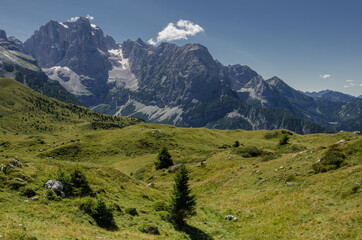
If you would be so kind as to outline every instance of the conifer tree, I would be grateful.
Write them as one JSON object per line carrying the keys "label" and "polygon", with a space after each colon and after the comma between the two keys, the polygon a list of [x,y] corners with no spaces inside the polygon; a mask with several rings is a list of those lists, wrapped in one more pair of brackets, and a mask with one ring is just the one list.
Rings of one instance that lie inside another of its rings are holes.
{"label": "conifer tree", "polygon": [[168,168],[168,167],[173,165],[173,162],[171,156],[168,151],[166,147],[163,147],[159,153],[157,157],[157,161],[155,162],[155,166],[157,170],[160,169],[164,168]]}
{"label": "conifer tree", "polygon": [[196,214],[195,208],[196,204],[196,200],[195,195],[192,195],[189,186],[188,182],[189,180],[188,171],[185,165],[182,165],[177,171],[174,179],[175,183],[173,187],[173,191],[169,206],[170,220],[179,227],[185,225],[185,219]]}

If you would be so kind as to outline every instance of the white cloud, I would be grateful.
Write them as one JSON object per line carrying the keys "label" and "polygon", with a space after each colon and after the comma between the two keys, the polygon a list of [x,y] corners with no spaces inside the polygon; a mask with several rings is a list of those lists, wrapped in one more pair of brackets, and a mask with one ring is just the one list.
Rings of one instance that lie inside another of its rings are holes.
{"label": "white cloud", "polygon": [[356,86],[355,85],[354,80],[346,80],[344,81],[348,84],[344,85],[344,88],[348,88]]}
{"label": "white cloud", "polygon": [[332,76],[329,74],[323,74],[325,75],[320,75],[320,78],[325,79],[329,78]]}
{"label": "white cloud", "polygon": [[349,83],[353,83],[355,81],[353,80],[344,80]]}
{"label": "white cloud", "polygon": [[148,43],[151,45],[156,45],[156,43],[152,38],[148,40]]}
{"label": "white cloud", "polygon": [[362,87],[362,84],[358,85],[361,87]]}
{"label": "white cloud", "polygon": [[160,32],[159,32],[156,40],[155,42],[152,38],[147,42],[150,44],[154,45],[160,42],[166,41],[171,41],[178,40],[182,39],[187,40],[189,36],[194,36],[199,33],[204,31],[204,29],[199,25],[192,22],[188,20],[184,20],[180,19],[176,24],[176,26],[174,23],[170,23]]}
{"label": "white cloud", "polygon": [[[67,21],[70,22],[75,22],[81,17],[72,17]],[[86,18],[90,21],[94,20],[94,17],[88,14],[84,17]]]}

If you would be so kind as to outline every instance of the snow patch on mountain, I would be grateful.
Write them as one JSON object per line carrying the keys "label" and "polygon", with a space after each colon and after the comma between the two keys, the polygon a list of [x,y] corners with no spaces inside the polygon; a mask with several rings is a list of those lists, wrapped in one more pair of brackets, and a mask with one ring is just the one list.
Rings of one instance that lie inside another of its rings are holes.
{"label": "snow patch on mountain", "polygon": [[123,87],[131,90],[134,91],[138,89],[138,82],[139,82],[135,75],[131,72],[130,65],[128,59],[127,59],[123,57],[122,48],[117,48],[119,49],[112,49],[108,51],[110,55],[109,57],[109,61],[110,61],[112,65],[112,69],[108,72],[109,77],[108,79],[108,83],[115,83],[117,87]]}
{"label": "snow patch on mountain", "polygon": [[130,116],[135,116],[138,114],[146,115],[149,120],[151,121],[166,122],[170,122],[174,124],[178,123],[177,122],[182,120],[181,114],[182,115],[183,114],[183,110],[181,108],[177,107],[169,107],[161,108],[157,106],[153,105],[146,105],[134,100],[130,99],[125,105],[121,106],[119,110],[115,113],[115,116],[123,116],[122,111],[127,107],[132,106],[135,108],[133,112],[133,113],[127,115]]}
{"label": "snow patch on mountain", "polygon": [[99,28],[94,24],[90,24],[92,28],[97,29],[95,30],[99,30]]}
{"label": "snow patch on mountain", "polygon": [[242,115],[235,109],[234,111],[227,114],[226,117],[227,118],[233,118],[242,117]]}
{"label": "snow patch on mountain", "polygon": [[67,29],[70,27],[68,26],[62,22],[58,22],[60,25]]}
{"label": "snow patch on mountain", "polygon": [[65,89],[76,96],[91,95],[91,94],[87,89],[82,83],[82,78],[77,74],[70,69],[70,68],[66,67],[54,66],[56,67],[48,68],[43,68],[42,70],[47,74],[50,79],[58,81]]}

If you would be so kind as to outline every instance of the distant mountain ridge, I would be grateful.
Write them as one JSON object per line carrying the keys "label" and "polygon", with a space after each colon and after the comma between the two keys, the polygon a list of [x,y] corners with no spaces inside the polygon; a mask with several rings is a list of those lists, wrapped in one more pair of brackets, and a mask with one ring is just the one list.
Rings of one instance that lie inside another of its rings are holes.
{"label": "distant mountain ridge", "polygon": [[[135,41],[128,40],[120,44],[116,44],[112,37],[104,35],[100,28],[81,17],[76,22],[63,22],[51,21],[40,28],[24,44],[24,50],[35,58],[49,78],[56,80],[66,89],[73,94],[86,106],[100,112],[120,116],[134,116],[144,118],[147,122],[163,123],[186,127],[202,127],[232,129],[236,128],[253,129],[263,129],[286,128],[301,133],[330,131],[328,129],[341,130],[344,121],[356,118],[354,113],[347,115],[338,115],[344,108],[346,103],[320,99],[315,99],[295,90],[276,77],[266,81],[255,71],[244,65],[225,66],[213,58],[206,48],[199,44],[188,44],[181,46],[169,43],[162,43],[157,46],[150,45],[139,39]],[[314,126],[312,122],[325,126]],[[360,130],[361,125],[354,130]]]}
{"label": "distant mountain ridge", "polygon": [[353,96],[348,94],[346,94],[339,92],[327,89],[317,92],[305,92],[299,91],[302,92],[304,94],[314,98],[320,98],[328,100],[334,102],[347,102],[355,99],[357,98]]}

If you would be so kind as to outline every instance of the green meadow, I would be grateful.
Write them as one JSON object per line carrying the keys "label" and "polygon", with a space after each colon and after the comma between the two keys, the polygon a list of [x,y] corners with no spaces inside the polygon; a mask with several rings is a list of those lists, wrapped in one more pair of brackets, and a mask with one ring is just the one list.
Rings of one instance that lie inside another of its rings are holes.
{"label": "green meadow", "polygon": [[[218,130],[202,128],[179,128],[168,125],[148,124],[137,118],[107,116],[72,104],[68,104],[46,97],[15,81],[8,79],[0,79],[0,166],[7,166],[6,171],[0,171],[0,239],[301,239],[361,239],[361,226],[362,138],[358,133],[344,132],[333,134],[300,135],[286,130],[258,131],[232,130]],[[188,225],[183,229],[176,229],[167,219],[167,204],[171,194],[175,172],[171,169],[155,170],[156,157],[162,147],[167,147],[175,164],[185,164],[190,172],[190,186],[197,199],[197,214],[186,221]],[[81,208],[89,197],[73,196],[52,199],[48,196],[49,191],[43,187],[47,180],[56,180],[60,172],[70,173],[78,168],[86,177],[95,199],[103,199],[113,214],[115,226],[112,230],[98,225],[95,218]],[[160,234],[151,234],[144,230],[151,226],[157,227]],[[280,146],[279,142],[283,135],[289,135],[288,143]],[[30,197],[23,195],[28,188],[36,194]],[[236,220],[225,220],[226,215],[236,216]],[[132,214],[131,208],[136,208],[137,214]],[[232,146],[239,140],[240,146]]]}

